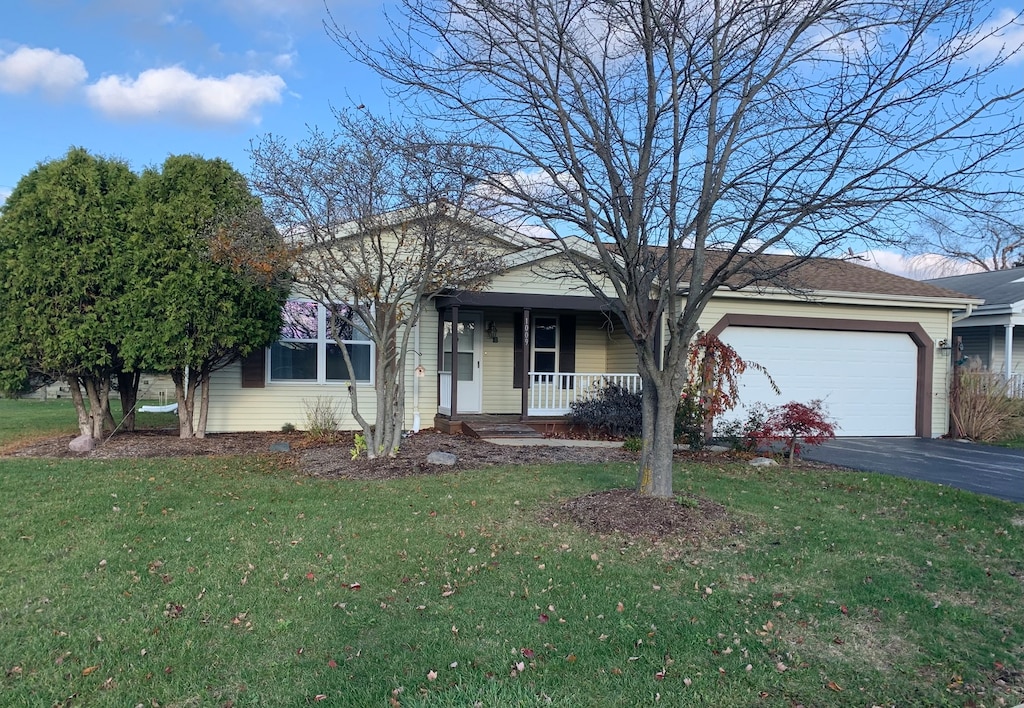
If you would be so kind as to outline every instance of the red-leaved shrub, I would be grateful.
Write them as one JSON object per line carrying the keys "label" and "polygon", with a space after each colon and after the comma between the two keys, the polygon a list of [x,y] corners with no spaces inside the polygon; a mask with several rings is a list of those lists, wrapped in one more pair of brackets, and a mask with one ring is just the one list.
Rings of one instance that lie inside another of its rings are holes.
{"label": "red-leaved shrub", "polygon": [[827,416],[821,400],[814,400],[807,404],[796,402],[790,402],[769,410],[768,415],[762,428],[752,434],[759,446],[768,445],[774,442],[783,442],[786,446],[790,465],[800,452],[801,445],[819,445],[835,437],[835,425]]}

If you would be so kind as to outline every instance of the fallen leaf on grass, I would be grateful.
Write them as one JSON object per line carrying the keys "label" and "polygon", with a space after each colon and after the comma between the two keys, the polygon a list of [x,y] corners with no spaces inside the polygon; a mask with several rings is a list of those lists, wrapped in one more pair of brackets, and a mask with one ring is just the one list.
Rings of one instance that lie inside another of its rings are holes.
{"label": "fallen leaf on grass", "polygon": [[538,621],[543,624],[548,622],[550,617],[546,614],[542,613],[538,616]]}
{"label": "fallen leaf on grass", "polygon": [[328,667],[332,669],[333,669],[337,668],[338,664],[333,658],[328,661]]}
{"label": "fallen leaf on grass", "polygon": [[533,659],[535,656],[535,651],[529,648],[521,648],[521,652],[524,657],[528,659]]}
{"label": "fallen leaf on grass", "polygon": [[83,676],[87,676],[95,671],[100,668],[100,665],[93,665],[83,669],[82,674]]}
{"label": "fallen leaf on grass", "polygon": [[327,696],[326,694],[318,694],[314,696],[314,701],[316,702],[320,702],[324,700],[326,700]]}
{"label": "fallen leaf on grass", "polygon": [[437,679],[438,675],[438,673],[434,670],[430,670],[427,674],[427,678],[429,681],[433,681]]}
{"label": "fallen leaf on grass", "polygon": [[843,690],[840,686],[833,681],[829,681],[826,683],[826,687],[834,691],[839,692]]}

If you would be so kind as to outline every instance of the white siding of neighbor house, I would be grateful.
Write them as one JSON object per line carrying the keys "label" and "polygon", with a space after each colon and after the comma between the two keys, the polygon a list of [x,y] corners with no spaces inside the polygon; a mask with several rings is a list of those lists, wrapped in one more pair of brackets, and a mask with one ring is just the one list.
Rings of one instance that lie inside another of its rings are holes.
{"label": "white siding of neighbor house", "polygon": [[[991,372],[1001,373],[1005,372],[1005,352],[1006,330],[1003,325],[993,327],[991,362],[989,368]],[[1011,366],[1012,373],[1019,374],[1024,374],[1024,326],[1018,325],[1014,327],[1012,342],[1013,348]]]}
{"label": "white siding of neighbor house", "polygon": [[[866,301],[841,304],[830,302],[809,302],[805,300],[775,300],[764,298],[728,297],[716,297],[711,300],[700,319],[700,329],[709,330],[726,314],[781,316],[919,323],[934,343],[951,338],[951,312],[947,309],[901,305],[897,302],[883,303]],[[936,344],[934,351],[932,390],[932,436],[944,435],[949,428],[948,388],[951,350],[940,350]]]}

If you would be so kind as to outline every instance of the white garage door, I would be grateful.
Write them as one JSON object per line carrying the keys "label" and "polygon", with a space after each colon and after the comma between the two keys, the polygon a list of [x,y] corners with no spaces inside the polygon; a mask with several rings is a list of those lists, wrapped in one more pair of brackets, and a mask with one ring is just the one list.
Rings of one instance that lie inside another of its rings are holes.
{"label": "white garage door", "polygon": [[836,434],[840,436],[915,436],[917,369],[917,347],[908,335],[900,333],[857,332],[767,328],[733,326],[725,329],[719,336],[722,341],[731,345],[744,360],[763,365],[782,392],[776,395],[763,374],[750,368],[740,380],[740,407],[724,415],[724,419],[742,417],[744,407],[761,401],[771,406],[793,401],[805,403],[815,399],[823,399],[827,413],[838,423]]}

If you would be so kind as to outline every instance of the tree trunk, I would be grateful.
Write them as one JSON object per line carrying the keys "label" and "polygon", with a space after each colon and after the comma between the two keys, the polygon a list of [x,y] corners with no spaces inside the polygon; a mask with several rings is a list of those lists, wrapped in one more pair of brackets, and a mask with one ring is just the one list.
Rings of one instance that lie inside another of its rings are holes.
{"label": "tree trunk", "polygon": [[85,403],[78,377],[70,376],[65,380],[67,380],[78,418],[78,424],[80,435],[85,436],[92,436],[92,425],[89,411]]}
{"label": "tree trunk", "polygon": [[183,439],[194,438],[193,426],[192,405],[194,398],[194,391],[190,378],[181,370],[172,371],[172,379],[175,385],[175,392],[178,405],[179,437]]}
{"label": "tree trunk", "polygon": [[209,393],[210,387],[209,374],[204,371],[200,386],[200,406],[199,417],[196,432],[196,438],[205,438],[208,415]]}
{"label": "tree trunk", "polygon": [[652,376],[642,372],[643,388],[642,404],[643,408],[643,445],[641,455],[637,491],[640,495],[671,499],[673,495],[673,458],[675,410],[678,404],[678,393],[674,392],[665,377]]}
{"label": "tree trunk", "polygon": [[105,381],[96,379],[92,377],[83,377],[85,385],[85,391],[89,401],[89,418],[92,437],[97,440],[102,440],[103,436],[104,426],[107,422],[109,395],[109,380]]}
{"label": "tree trunk", "polygon": [[135,431],[136,415],[136,407],[138,400],[138,390],[141,377],[140,372],[119,372],[117,376],[118,386],[122,410],[122,417],[121,427],[125,430],[131,432]]}

